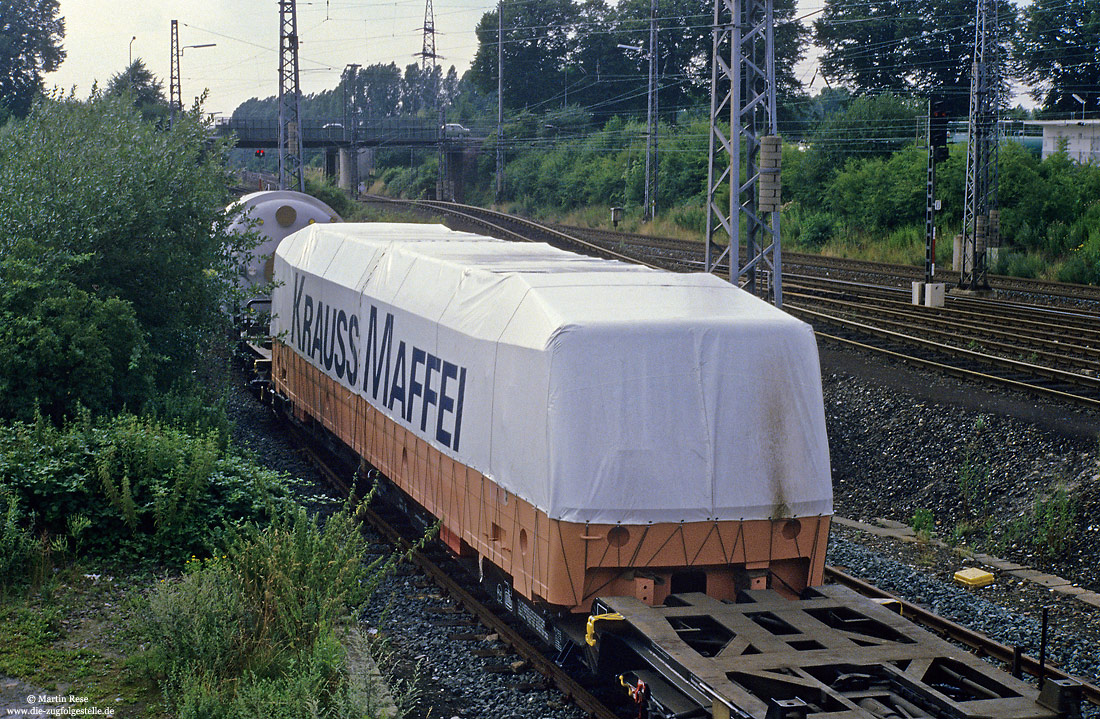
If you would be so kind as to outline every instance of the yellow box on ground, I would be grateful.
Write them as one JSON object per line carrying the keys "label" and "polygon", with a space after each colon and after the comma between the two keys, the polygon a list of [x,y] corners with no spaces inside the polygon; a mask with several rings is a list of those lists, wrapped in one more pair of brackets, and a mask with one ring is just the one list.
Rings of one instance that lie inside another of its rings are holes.
{"label": "yellow box on ground", "polygon": [[970,568],[957,571],[954,575],[954,580],[958,583],[968,587],[977,588],[983,587],[994,583],[995,579],[993,574],[987,571],[976,568]]}

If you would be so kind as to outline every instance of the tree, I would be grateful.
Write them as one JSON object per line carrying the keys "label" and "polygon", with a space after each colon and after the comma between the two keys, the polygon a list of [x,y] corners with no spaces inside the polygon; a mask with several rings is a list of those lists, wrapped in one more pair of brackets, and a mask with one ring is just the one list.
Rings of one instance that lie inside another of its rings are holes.
{"label": "tree", "polygon": [[1033,86],[1032,96],[1041,102],[1044,110],[1070,113],[1082,110],[1081,104],[1073,96],[1074,92],[1084,99],[1088,108],[1100,109],[1100,0],[1035,0],[1023,13],[1020,32],[1015,40],[1015,51],[1021,75]]}
{"label": "tree", "polygon": [[[871,0],[854,4],[845,0],[826,0],[823,14],[814,24],[814,43],[826,49],[821,58],[822,74],[831,81],[848,85],[860,94],[871,94],[885,91],[944,96],[950,116],[963,117],[967,115],[975,26],[975,8],[973,0]],[[1015,28],[1015,12],[1008,0],[998,0],[997,10],[1000,21],[1001,55],[1007,57],[1008,42]]]}
{"label": "tree", "polygon": [[814,148],[834,166],[839,167],[848,158],[854,155],[886,155],[898,150],[915,139],[923,132],[925,108],[920,101],[897,95],[885,93],[873,96],[867,95],[854,98],[847,107],[824,118],[812,138]]}
{"label": "tree", "polygon": [[[527,108],[540,111],[546,103],[560,94],[563,88],[564,69],[573,46],[573,37],[579,10],[570,0],[546,0],[532,3],[504,3],[503,29],[504,41],[504,105],[511,109]],[[481,92],[495,93],[497,84],[498,13],[492,9],[483,15],[475,30],[479,46],[470,69],[473,81]]]}
{"label": "tree", "polygon": [[152,362],[145,333],[129,303],[113,297],[102,298],[77,288],[73,283],[54,276],[58,267],[43,268],[37,248],[24,242],[0,259],[0,341],[7,350],[0,355],[0,418],[31,421],[38,412],[56,422],[73,415],[79,405],[95,413],[121,409],[124,405],[139,406],[150,395],[153,385]]}
{"label": "tree", "polygon": [[[226,208],[231,177],[224,161],[225,143],[210,140],[210,128],[201,121],[201,110],[182,113],[170,132],[144,121],[128,99],[97,93],[87,103],[55,94],[35,104],[25,120],[6,130],[0,148],[0,187],[18,189],[0,194],[1,257],[19,249],[53,271],[61,289],[49,296],[61,296],[67,309],[56,317],[102,317],[84,298],[116,299],[129,305],[150,345],[146,359],[155,362],[157,382],[162,389],[191,374],[225,330],[223,308],[229,305],[237,277],[235,257],[244,240],[229,233]],[[113,318],[123,317],[112,307]]]}
{"label": "tree", "polygon": [[60,44],[64,36],[64,19],[58,17],[59,0],[0,0],[0,109],[19,117],[26,115],[36,94],[42,89],[42,75],[57,69],[66,55]]}
{"label": "tree", "polygon": [[145,120],[153,120],[165,117],[169,114],[168,102],[165,96],[163,83],[155,77],[139,57],[130,64],[126,69],[112,77],[106,88],[107,95],[120,96],[126,95],[132,98],[134,105],[141,113]]}
{"label": "tree", "polygon": [[[648,48],[651,0],[623,0],[612,5],[604,0],[553,0],[547,3],[504,4],[504,100],[507,108],[539,111],[551,105],[580,104],[600,118],[618,113],[643,114],[647,106]],[[680,110],[705,105],[710,83],[713,3],[708,0],[660,0],[658,6],[658,46],[659,104],[664,117],[675,117]],[[795,0],[775,0],[777,89],[781,98],[793,97],[801,88],[792,68],[803,57],[808,31],[795,18]],[[472,81],[482,93],[495,93],[497,81],[497,11],[493,10],[484,14],[477,28],[479,47],[470,71]],[[620,45],[641,47],[641,51],[625,50]],[[729,48],[720,49],[728,58]]]}

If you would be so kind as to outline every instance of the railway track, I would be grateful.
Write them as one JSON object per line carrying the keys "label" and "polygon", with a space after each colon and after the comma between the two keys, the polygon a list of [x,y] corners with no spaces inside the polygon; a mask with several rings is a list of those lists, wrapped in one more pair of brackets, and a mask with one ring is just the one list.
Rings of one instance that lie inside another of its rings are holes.
{"label": "railway track", "polygon": [[[476,597],[461,583],[425,553],[414,548],[416,538],[400,531],[379,512],[369,507],[361,507],[357,516],[412,562],[442,591],[452,598],[491,632],[563,694],[566,698],[595,719],[621,719],[618,715],[561,667],[545,656],[541,650],[530,642],[505,619]],[[345,479],[353,468],[345,464],[341,465],[328,452],[321,450],[300,431],[295,431],[294,435],[302,448],[333,487],[347,497],[352,488]]]}
{"label": "railway track", "polygon": [[[398,551],[404,554],[433,583],[539,674],[586,714],[597,719],[622,719],[623,714],[608,705],[512,626],[508,619],[480,600],[428,553],[414,548],[417,539],[408,528],[402,532],[380,512],[364,507],[357,515]],[[1083,682],[1048,664],[872,586],[833,567],[826,567],[826,576],[831,584],[840,586],[892,608],[904,618],[935,634],[968,648],[978,657],[987,657],[1009,669],[1018,677],[1024,675],[1081,687],[1081,697],[1092,705],[1100,706],[1100,687]],[[344,478],[350,476],[351,465],[338,459],[299,430],[291,430],[301,447],[331,484],[345,496],[353,489]],[[708,656],[707,647],[723,647],[730,641],[721,626],[692,620],[675,631],[688,633],[690,646]],[[856,615],[840,611],[834,620],[842,622],[837,628],[848,632],[861,624]],[[646,672],[624,674],[629,683],[643,679],[656,687],[665,680]],[[777,608],[750,604],[746,616],[757,617],[760,609]],[[883,631],[881,627],[867,635],[880,641]],[[844,606],[845,594],[833,598]],[[664,622],[659,607],[653,616]],[[706,716],[692,711],[684,716]],[[771,627],[769,631],[786,632],[781,628]],[[835,597],[826,588],[824,597]],[[671,617],[667,620],[677,627],[676,619]],[[670,612],[678,612],[674,603]]]}
{"label": "railway track", "polygon": [[[1040,395],[1092,409],[1100,409],[1100,311],[1084,309],[1059,309],[1022,302],[950,295],[946,307],[933,309],[911,305],[907,283],[924,275],[920,268],[785,252],[785,309],[813,325],[823,340],[879,354],[987,384]],[[700,269],[701,245],[695,242],[556,225],[546,225],[481,208],[433,201],[405,201],[371,197],[372,202],[399,203],[461,218],[504,238],[547,241],[565,249],[680,271]],[[994,276],[991,281],[998,290],[1100,303],[1100,288]],[[888,285],[822,276],[822,272],[840,272],[883,277]],[[797,267],[812,269],[817,275],[793,272]]]}

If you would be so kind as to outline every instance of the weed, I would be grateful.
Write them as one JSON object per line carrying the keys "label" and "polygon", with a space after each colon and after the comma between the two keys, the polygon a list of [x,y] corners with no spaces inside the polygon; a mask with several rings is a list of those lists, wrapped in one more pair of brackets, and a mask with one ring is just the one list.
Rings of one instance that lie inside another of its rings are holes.
{"label": "weed", "polygon": [[928,509],[924,508],[917,508],[911,520],[911,526],[919,538],[925,541],[931,538],[934,528],[934,520],[932,512]]}
{"label": "weed", "polygon": [[0,483],[0,586],[12,586],[25,577],[34,542],[28,528],[31,522],[21,513],[18,498],[5,486]]}
{"label": "weed", "polygon": [[161,582],[149,600],[145,619],[151,644],[143,662],[147,671],[164,678],[165,693],[180,716],[341,716],[352,713],[358,701],[347,671],[346,650],[337,637],[336,626],[347,621],[400,557],[383,557],[364,567],[361,559],[366,544],[355,527],[351,504],[345,511],[331,516],[322,527],[301,508],[278,512],[267,528],[247,525],[233,531],[224,555],[189,561],[182,579]]}
{"label": "weed", "polygon": [[972,432],[972,439],[968,442],[963,452],[962,462],[956,472],[956,481],[962,500],[962,514],[969,520],[979,520],[989,512],[989,503],[991,468],[988,457],[980,450],[979,436],[986,425],[985,417],[979,416],[975,421]]}
{"label": "weed", "polygon": [[1076,498],[1072,497],[1064,485],[1059,485],[1051,495],[1037,499],[1035,505],[1035,523],[1034,544],[1036,549],[1049,556],[1061,555],[1068,547],[1076,532],[1076,516],[1078,507]]}

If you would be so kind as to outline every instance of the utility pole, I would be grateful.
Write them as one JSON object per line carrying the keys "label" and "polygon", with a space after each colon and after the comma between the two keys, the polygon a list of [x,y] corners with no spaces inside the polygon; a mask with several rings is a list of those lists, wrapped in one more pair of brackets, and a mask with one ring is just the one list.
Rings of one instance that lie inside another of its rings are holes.
{"label": "utility pole", "polygon": [[177,112],[182,112],[182,99],[180,69],[180,50],[177,20],[171,20],[171,48],[170,71],[170,126],[175,126]]}
{"label": "utility pole", "polygon": [[939,209],[935,194],[935,167],[937,162],[948,158],[947,134],[948,126],[945,108],[942,100],[929,98],[928,103],[927,132],[926,196],[926,238],[925,283],[933,283],[935,271],[935,243],[936,237],[935,214]]}
{"label": "utility pole", "polygon": [[974,42],[968,130],[968,144],[963,222],[963,239],[959,290],[988,291],[987,247],[999,245],[998,176],[997,170],[1000,97],[1000,73],[997,7],[995,0],[977,0],[975,38]]}
{"label": "utility pole", "polygon": [[[780,220],[780,171],[781,143],[777,133],[773,0],[715,0],[713,16],[713,46],[705,260],[705,270],[712,273],[724,259],[729,262],[729,279],[756,295],[758,270],[767,270],[766,293],[776,306],[782,306]],[[724,249],[713,240],[720,235],[729,239]],[[741,262],[741,238],[745,239],[745,261]],[[721,201],[727,185],[729,200],[724,207]],[[723,126],[728,121],[728,138]],[[721,55],[728,51],[728,60]]]}
{"label": "utility pole", "polygon": [[[350,142],[347,151],[350,158],[348,182],[351,198],[358,198],[360,185],[358,133],[360,122],[360,105],[358,97],[359,84],[358,79],[359,64],[347,64],[343,72],[344,100],[344,137]],[[348,130],[350,125],[350,135]],[[349,86],[351,90],[349,95]]]}
{"label": "utility pole", "polygon": [[658,138],[657,71],[657,20],[658,0],[651,0],[650,32],[649,41],[649,65],[647,119],[647,137],[643,221],[650,221],[655,218],[657,209],[658,175],[658,160],[657,156]]}
{"label": "utility pole", "polygon": [[280,20],[279,112],[278,142],[279,146],[279,189],[290,189],[305,193],[302,163],[302,142],[300,120],[299,43],[297,28],[295,0],[279,0]]}
{"label": "utility pole", "polygon": [[498,111],[496,137],[496,165],[495,188],[495,202],[499,204],[501,202],[503,186],[503,80],[503,0],[498,0]]}

